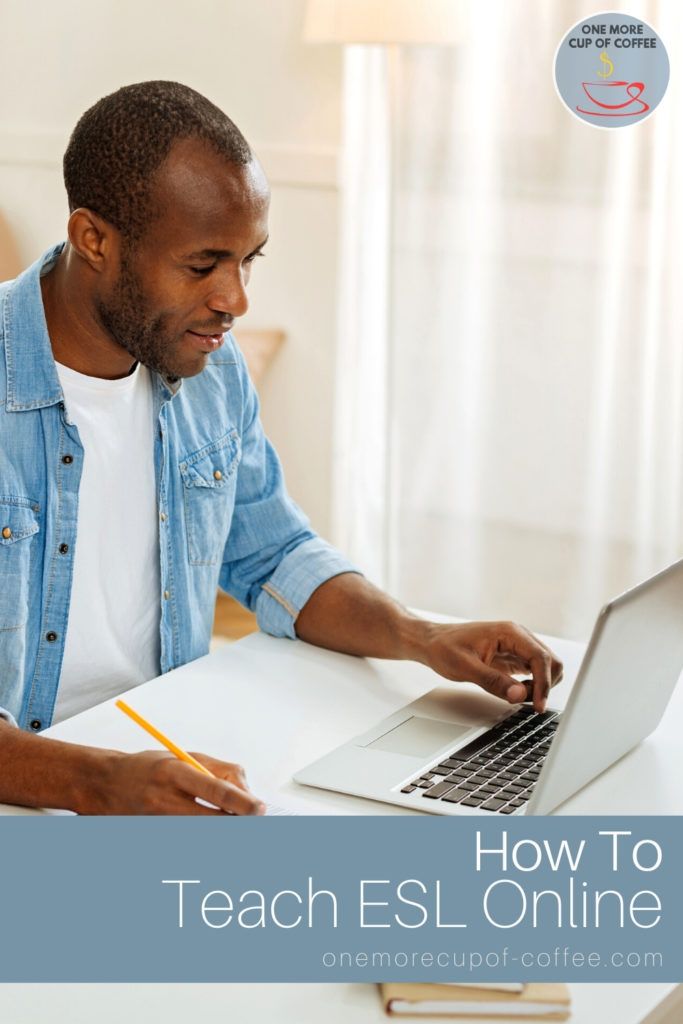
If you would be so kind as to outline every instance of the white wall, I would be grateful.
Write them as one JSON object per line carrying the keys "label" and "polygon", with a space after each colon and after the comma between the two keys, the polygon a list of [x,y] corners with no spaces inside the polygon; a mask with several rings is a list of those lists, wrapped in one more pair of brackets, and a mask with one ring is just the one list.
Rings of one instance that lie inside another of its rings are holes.
{"label": "white wall", "polygon": [[14,230],[25,265],[63,235],[67,209],[59,165],[68,136],[80,114],[101,96],[131,82],[156,78],[176,79],[205,93],[235,120],[262,159],[273,186],[271,233],[267,259],[258,262],[251,288],[252,307],[244,322],[252,327],[284,328],[288,338],[262,387],[264,422],[284,462],[290,490],[321,532],[329,533],[338,199],[336,169],[340,133],[341,55],[336,48],[305,45],[300,41],[305,0],[196,0],[193,6],[174,0],[0,0],[0,209]]}

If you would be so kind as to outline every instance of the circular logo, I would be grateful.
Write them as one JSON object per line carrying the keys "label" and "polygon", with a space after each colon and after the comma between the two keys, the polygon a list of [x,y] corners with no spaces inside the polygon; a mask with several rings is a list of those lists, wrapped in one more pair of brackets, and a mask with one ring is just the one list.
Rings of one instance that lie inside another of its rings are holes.
{"label": "circular logo", "polygon": [[574,116],[596,127],[612,129],[632,125],[644,120],[655,110],[665,94],[669,79],[669,61],[665,45],[652,27],[640,19],[618,12],[602,12],[577,22],[567,33],[559,45],[555,57],[554,72],[557,91],[564,103]]}

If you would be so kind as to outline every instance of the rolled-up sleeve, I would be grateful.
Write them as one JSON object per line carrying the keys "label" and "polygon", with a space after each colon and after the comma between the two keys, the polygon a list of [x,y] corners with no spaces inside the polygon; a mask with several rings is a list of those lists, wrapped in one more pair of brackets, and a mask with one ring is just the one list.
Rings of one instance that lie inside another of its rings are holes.
{"label": "rolled-up sleeve", "polygon": [[237,472],[235,504],[230,532],[224,552],[219,582],[221,587],[256,614],[259,627],[270,635],[295,638],[295,619],[314,591],[327,580],[343,573],[360,571],[337,550],[313,531],[306,516],[288,495],[279,458],[265,435],[260,421],[258,398],[249,377],[240,352],[236,350],[243,397],[243,410],[241,440],[241,459]]}
{"label": "rolled-up sleeve", "polygon": [[295,637],[295,619],[314,591],[325,581],[342,573],[359,571],[338,551],[319,537],[314,536],[300,544],[284,556],[267,582],[261,583],[261,591],[257,599],[255,608],[259,625],[262,630],[276,636]]}

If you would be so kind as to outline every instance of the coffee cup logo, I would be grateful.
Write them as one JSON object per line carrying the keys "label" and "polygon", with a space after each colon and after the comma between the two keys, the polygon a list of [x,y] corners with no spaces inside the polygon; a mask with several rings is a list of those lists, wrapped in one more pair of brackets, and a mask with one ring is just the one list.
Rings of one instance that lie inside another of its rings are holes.
{"label": "coffee cup logo", "polygon": [[602,128],[613,128],[634,124],[647,118],[663,98],[669,79],[669,60],[664,44],[651,26],[640,20],[624,14],[607,12],[583,20],[571,28],[558,47],[555,59],[555,84],[560,97],[574,116]]}
{"label": "coffee cup logo", "polygon": [[641,82],[614,81],[609,83],[601,82],[581,82],[591,107],[576,106],[579,112],[593,117],[620,117],[641,115],[650,110],[650,105],[640,98],[646,86]]}

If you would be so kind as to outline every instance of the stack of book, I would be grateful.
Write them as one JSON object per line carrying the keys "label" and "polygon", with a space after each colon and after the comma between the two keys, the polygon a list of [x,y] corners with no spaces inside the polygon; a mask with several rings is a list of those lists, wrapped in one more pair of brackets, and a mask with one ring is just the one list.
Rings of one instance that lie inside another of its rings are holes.
{"label": "stack of book", "polygon": [[570,1017],[570,999],[567,986],[555,983],[507,984],[448,984],[386,983],[379,986],[386,1014],[403,1017],[472,1018],[479,1020],[533,1020],[564,1021]]}

